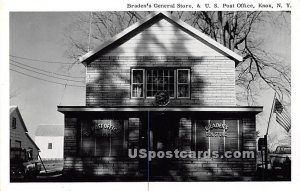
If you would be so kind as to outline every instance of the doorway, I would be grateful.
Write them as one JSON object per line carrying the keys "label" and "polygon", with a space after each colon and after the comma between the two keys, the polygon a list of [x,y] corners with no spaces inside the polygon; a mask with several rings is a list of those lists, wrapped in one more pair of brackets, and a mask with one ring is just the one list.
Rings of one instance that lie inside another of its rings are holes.
{"label": "doorway", "polygon": [[[149,143],[149,151],[155,151],[157,155],[158,152],[166,154],[167,151],[173,151],[177,149],[179,124],[179,119],[175,115],[170,112],[151,112],[148,118],[149,122],[149,126],[148,130],[149,136],[148,135]],[[148,171],[149,181],[156,181],[157,178],[161,179],[162,176],[165,177],[169,176],[172,169],[171,161],[175,158],[167,158],[166,155],[163,157],[159,157],[157,156],[148,161]]]}

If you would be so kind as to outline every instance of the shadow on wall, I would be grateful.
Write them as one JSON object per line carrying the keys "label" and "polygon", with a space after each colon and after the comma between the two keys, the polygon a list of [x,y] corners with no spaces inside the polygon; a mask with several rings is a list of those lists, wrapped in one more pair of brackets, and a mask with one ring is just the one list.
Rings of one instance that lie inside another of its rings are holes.
{"label": "shadow on wall", "polygon": [[[202,61],[199,56],[196,61],[192,58],[193,56],[188,48],[190,41],[189,35],[176,27],[177,26],[170,27],[172,24],[161,18],[156,18],[150,25],[144,26],[142,25],[140,30],[129,33],[126,38],[120,40],[108,48],[111,50],[104,50],[103,55],[95,58],[95,61],[88,64],[87,76],[86,106],[132,106],[153,105],[153,99],[132,99],[130,90],[131,88],[131,68],[155,67],[186,68],[191,67],[191,73],[198,73],[191,66],[198,64]],[[205,84],[204,79],[201,79],[200,75],[193,75],[190,80],[196,84],[191,84],[191,99],[171,99],[169,105],[187,105],[204,104],[199,98],[203,92],[202,88]],[[165,27],[161,20],[170,24],[170,26]],[[150,28],[155,25],[155,30]],[[168,32],[164,32],[167,28]]]}
{"label": "shadow on wall", "polygon": [[[97,57],[95,61],[88,64],[87,74],[86,105],[99,107],[104,106],[123,105],[127,106],[132,105],[152,105],[154,100],[140,99],[131,99],[130,91],[131,73],[130,68],[139,67],[190,67],[201,62],[198,57],[197,63],[192,59],[193,55],[189,53],[190,51],[186,42],[188,39],[180,30],[170,27],[169,35],[174,38],[163,40],[163,36],[169,34],[158,34],[164,31],[166,27],[161,23],[154,20],[150,27],[154,24],[158,30],[149,30],[144,26],[141,27],[147,31],[142,32],[139,41],[135,41],[135,48],[130,50],[130,55],[128,47],[122,48],[122,46],[132,39],[139,31],[128,35],[130,38],[121,42],[117,42],[117,52],[113,50],[104,54],[104,56]],[[111,157],[74,157],[74,160],[67,162],[71,162],[72,169],[83,169],[78,173],[93,175],[101,175],[102,179],[86,176],[80,181],[117,181],[131,175],[137,175],[139,161],[129,161],[127,157],[118,159]],[[152,163],[154,168],[149,170],[152,175],[158,175],[152,181],[160,180],[161,181],[197,181],[201,175],[214,173],[212,169],[199,167],[198,172],[191,173],[194,168],[190,164],[180,160],[157,160]],[[191,84],[191,99],[183,100],[172,99],[169,105],[189,105],[202,104],[199,98],[194,97],[193,89],[195,85]],[[192,76],[191,81],[202,83],[204,86],[204,80],[197,76]],[[135,176],[134,181],[146,181],[145,176]],[[198,87],[197,93],[200,94],[204,91]],[[70,176],[71,181],[75,178]],[[193,73],[193,69],[191,69],[191,74]],[[156,18],[160,20],[163,18]]]}

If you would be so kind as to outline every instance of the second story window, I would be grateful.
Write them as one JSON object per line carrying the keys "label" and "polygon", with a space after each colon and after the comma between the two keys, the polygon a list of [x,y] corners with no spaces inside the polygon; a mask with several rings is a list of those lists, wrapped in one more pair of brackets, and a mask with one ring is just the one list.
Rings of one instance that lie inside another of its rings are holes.
{"label": "second story window", "polygon": [[147,82],[147,97],[154,97],[157,92],[160,91],[166,91],[168,92],[170,97],[174,97],[175,95],[174,88],[175,90],[175,70],[173,69],[147,69],[146,74],[147,76],[146,80],[147,78],[146,84]]}
{"label": "second story window", "polygon": [[16,122],[16,118],[14,116],[12,119],[12,128],[15,129],[16,129],[17,125]]}
{"label": "second story window", "polygon": [[143,69],[132,69],[131,84],[131,98],[151,98],[155,97],[156,93],[160,91],[167,91],[171,98],[190,98],[190,69],[186,69],[164,68],[147,68]]}

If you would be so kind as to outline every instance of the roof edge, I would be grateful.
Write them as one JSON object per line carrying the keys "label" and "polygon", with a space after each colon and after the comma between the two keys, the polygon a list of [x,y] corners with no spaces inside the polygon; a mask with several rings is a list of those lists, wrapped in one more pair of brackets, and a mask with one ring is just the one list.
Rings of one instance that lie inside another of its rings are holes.
{"label": "roof edge", "polygon": [[85,65],[86,67],[87,61],[88,59],[93,56],[106,47],[110,45],[136,29],[147,22],[153,19],[157,16],[160,15],[164,16],[177,24],[182,27],[186,29],[194,35],[198,36],[199,37],[208,43],[212,45],[228,56],[235,60],[237,66],[237,63],[243,61],[243,60],[242,56],[238,55],[238,54],[219,43],[200,31],[181,20],[173,16],[166,12],[153,12],[155,13],[151,13],[144,19],[135,23],[108,40],[103,43],[99,46],[80,57],[79,56],[79,61]]}
{"label": "roof edge", "polygon": [[185,111],[206,112],[232,112],[255,113],[259,113],[263,111],[263,106],[208,106],[204,107],[198,106],[170,106],[166,107],[144,106],[129,106],[107,107],[97,107],[77,106],[58,106],[58,111],[62,113],[75,112],[133,112],[154,111]]}
{"label": "roof edge", "polygon": [[108,40],[103,43],[99,46],[83,55],[84,56],[79,57],[79,61],[85,65],[86,65],[85,62],[88,58],[94,55],[104,48],[111,44],[117,40],[121,38],[130,32],[134,30],[140,26],[153,18],[161,13],[162,12],[155,12],[150,14],[145,18],[140,21],[139,21],[128,27],[119,33],[112,37]]}
{"label": "roof edge", "polygon": [[28,131],[26,127],[25,123],[19,110],[18,106],[15,106],[15,111],[17,112],[17,116],[18,115],[24,129],[27,134],[28,132]]}

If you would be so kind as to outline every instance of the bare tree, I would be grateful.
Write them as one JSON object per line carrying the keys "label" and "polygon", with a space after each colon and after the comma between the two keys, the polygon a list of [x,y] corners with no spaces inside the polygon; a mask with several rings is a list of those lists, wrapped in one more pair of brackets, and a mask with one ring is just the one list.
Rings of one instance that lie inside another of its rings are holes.
{"label": "bare tree", "polygon": [[[201,31],[231,50],[236,52],[243,57],[243,61],[239,63],[236,69],[237,72],[236,83],[241,89],[238,98],[247,100],[249,105],[255,104],[255,96],[266,83],[277,92],[282,98],[284,94],[289,97],[291,92],[290,63],[286,63],[283,59],[271,53],[264,50],[263,45],[263,39],[257,37],[260,32],[259,28],[267,22],[278,26],[285,25],[290,17],[290,12],[281,12],[276,14],[269,12],[254,12],[171,12],[172,15],[180,19]],[[66,35],[70,45],[69,54],[72,58],[76,58],[81,55],[87,52],[96,45],[100,44],[104,41],[136,22],[146,17],[150,12],[132,12],[94,12],[90,14],[83,13],[74,24]],[[288,30],[290,30],[290,26],[287,26]]]}

